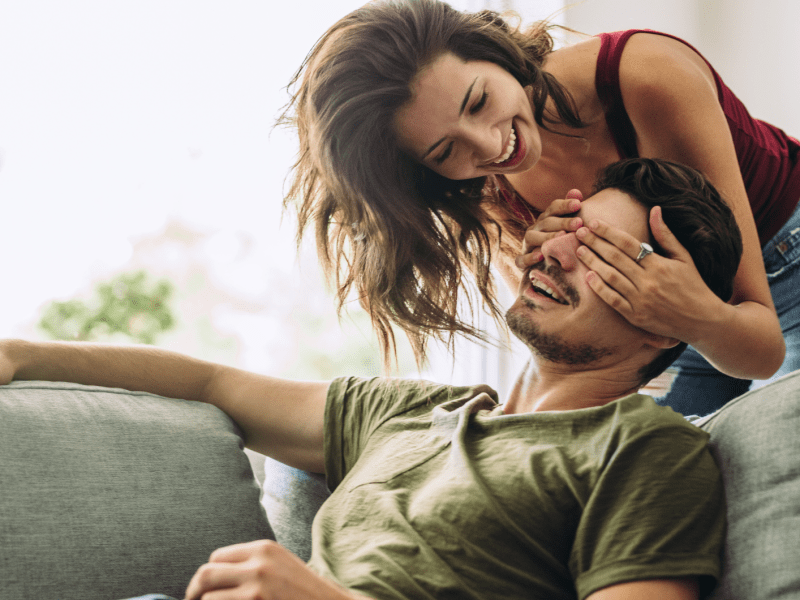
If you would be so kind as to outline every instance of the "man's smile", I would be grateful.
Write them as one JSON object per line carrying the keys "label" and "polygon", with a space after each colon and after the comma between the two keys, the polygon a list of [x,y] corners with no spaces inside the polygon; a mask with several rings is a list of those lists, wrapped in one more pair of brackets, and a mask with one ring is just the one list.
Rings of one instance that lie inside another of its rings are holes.
{"label": "man's smile", "polygon": [[580,302],[580,296],[577,290],[568,282],[563,269],[554,264],[548,266],[543,263],[537,263],[531,267],[527,274],[530,284],[530,292],[542,298],[564,305],[578,306]]}

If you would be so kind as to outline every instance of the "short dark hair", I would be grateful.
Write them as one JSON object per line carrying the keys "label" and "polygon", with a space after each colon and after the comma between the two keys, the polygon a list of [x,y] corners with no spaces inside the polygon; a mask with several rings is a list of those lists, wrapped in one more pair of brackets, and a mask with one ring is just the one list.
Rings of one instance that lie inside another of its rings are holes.
{"label": "short dark hair", "polygon": [[[731,209],[711,182],[698,170],[672,161],[644,158],[635,158],[613,163],[602,170],[595,183],[594,193],[610,188],[624,192],[646,207],[661,207],[664,222],[690,255],[704,282],[723,302],[732,298],[734,278],[738,269],[743,249],[741,234]],[[649,381],[661,373],[681,355],[687,345],[684,341],[665,351],[641,371],[642,383]],[[654,243],[654,251],[663,255],[663,249]]]}

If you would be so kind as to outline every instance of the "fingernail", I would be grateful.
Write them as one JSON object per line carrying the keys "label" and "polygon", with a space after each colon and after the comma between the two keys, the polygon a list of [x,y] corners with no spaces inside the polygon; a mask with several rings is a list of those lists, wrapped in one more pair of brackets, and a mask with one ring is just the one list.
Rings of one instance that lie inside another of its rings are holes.
{"label": "fingernail", "polygon": [[597,229],[599,226],[599,221],[595,220],[593,220],[589,225],[590,228],[593,229]]}
{"label": "fingernail", "polygon": [[585,227],[580,227],[576,232],[576,236],[580,239],[584,239],[588,234],[588,229]]}
{"label": "fingernail", "polygon": [[585,247],[583,246],[579,246],[576,250],[576,252],[577,256],[581,258],[585,255],[586,251]]}

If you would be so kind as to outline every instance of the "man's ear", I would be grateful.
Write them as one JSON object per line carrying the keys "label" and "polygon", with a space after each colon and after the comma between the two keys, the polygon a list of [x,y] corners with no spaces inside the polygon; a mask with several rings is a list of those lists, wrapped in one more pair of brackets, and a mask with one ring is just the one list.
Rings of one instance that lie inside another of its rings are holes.
{"label": "man's ear", "polygon": [[672,348],[676,346],[680,343],[680,340],[670,337],[654,334],[649,332],[645,332],[645,339],[644,343],[654,348],[664,350]]}

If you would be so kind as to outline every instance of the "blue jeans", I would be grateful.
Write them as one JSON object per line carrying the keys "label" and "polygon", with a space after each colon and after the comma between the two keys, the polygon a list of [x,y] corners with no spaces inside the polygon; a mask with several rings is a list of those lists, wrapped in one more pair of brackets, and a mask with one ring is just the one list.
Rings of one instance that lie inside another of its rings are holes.
{"label": "blue jeans", "polygon": [[763,386],[777,378],[800,368],[800,207],[798,207],[784,226],[764,247],[762,252],[770,288],[786,343],[786,356],[782,365],[776,374],[768,380],[751,381],[732,378],[717,371],[695,350],[690,346],[672,366],[678,371],[671,388],[665,396],[655,399],[658,404],[669,406],[685,415],[706,415],[718,409],[730,400],[748,391]]}

